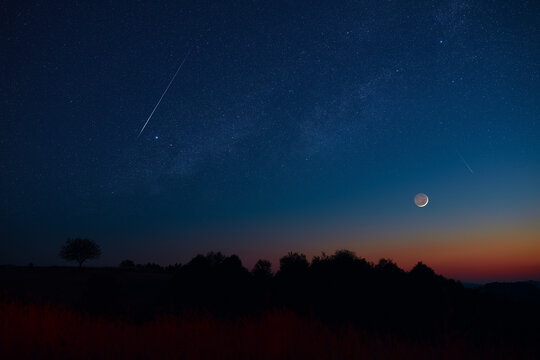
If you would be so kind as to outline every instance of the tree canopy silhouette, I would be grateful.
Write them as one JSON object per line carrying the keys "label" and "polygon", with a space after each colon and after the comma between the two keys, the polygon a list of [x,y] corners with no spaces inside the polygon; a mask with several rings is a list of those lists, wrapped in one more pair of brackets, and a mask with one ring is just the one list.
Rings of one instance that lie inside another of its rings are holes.
{"label": "tree canopy silhouette", "polygon": [[309,267],[309,263],[306,258],[305,254],[299,254],[295,252],[289,252],[288,254],[280,259],[280,269],[277,276],[284,277],[298,277],[303,275],[308,272]]}
{"label": "tree canopy silhouette", "polygon": [[80,268],[86,260],[99,258],[102,252],[100,246],[92,240],[84,238],[75,238],[73,239],[67,239],[65,244],[62,247],[59,254],[60,257],[68,261],[74,261],[78,262]]}
{"label": "tree canopy silhouette", "polygon": [[259,259],[253,268],[252,273],[255,279],[261,279],[259,280],[267,279],[271,279],[272,277],[271,266],[271,262],[267,260]]}

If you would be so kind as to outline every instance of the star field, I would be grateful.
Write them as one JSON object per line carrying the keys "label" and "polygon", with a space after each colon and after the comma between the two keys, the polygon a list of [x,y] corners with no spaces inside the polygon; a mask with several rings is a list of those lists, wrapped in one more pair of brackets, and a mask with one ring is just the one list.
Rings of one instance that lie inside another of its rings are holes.
{"label": "star field", "polygon": [[[533,1],[486,2],[454,1],[316,2],[312,4],[256,1],[163,2],[139,1],[130,5],[104,2],[24,3],[9,1],[1,5],[2,130],[0,134],[1,208],[1,263],[55,263],[57,248],[68,236],[87,236],[103,242],[103,263],[115,263],[125,257],[143,257],[145,246],[151,246],[152,261],[167,263],[177,255],[214,249],[257,257],[257,249],[285,250],[283,242],[239,236],[234,242],[218,235],[249,226],[263,230],[268,222],[289,229],[284,224],[307,222],[312,229],[339,221],[360,239],[355,242],[336,235],[315,244],[302,235],[287,244],[308,253],[347,246],[362,247],[426,236],[428,230],[446,233],[459,228],[482,234],[487,228],[517,226],[539,234],[530,224],[540,213],[540,140],[539,119],[540,7]],[[138,133],[187,52],[191,53],[140,137]],[[422,191],[431,197],[420,219],[411,198]]]}

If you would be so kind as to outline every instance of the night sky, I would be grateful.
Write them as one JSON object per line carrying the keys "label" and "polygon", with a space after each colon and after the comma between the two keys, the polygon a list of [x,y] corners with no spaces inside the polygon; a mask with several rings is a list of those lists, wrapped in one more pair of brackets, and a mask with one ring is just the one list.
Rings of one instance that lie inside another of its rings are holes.
{"label": "night sky", "polygon": [[[4,1],[0,6],[1,77],[0,186],[0,264],[66,265],[57,254],[66,237],[87,237],[102,245],[103,258],[88,265],[116,265],[123,259],[164,264],[187,261],[196,254],[212,250],[238,254],[249,268],[259,258],[270,258],[276,271],[279,257],[293,250],[312,256],[346,247],[371,261],[388,256],[407,269],[420,259],[444,275],[470,281],[540,278],[540,1],[310,1],[148,1],[126,2],[98,1]],[[183,65],[143,132],[137,136],[184,58]],[[415,207],[414,196],[421,191],[429,196],[428,206]]]}

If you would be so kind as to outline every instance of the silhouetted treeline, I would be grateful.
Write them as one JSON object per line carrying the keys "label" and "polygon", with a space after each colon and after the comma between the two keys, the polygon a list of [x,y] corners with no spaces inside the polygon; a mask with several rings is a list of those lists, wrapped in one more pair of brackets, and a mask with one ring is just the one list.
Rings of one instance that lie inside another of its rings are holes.
{"label": "silhouetted treeline", "polygon": [[176,268],[168,290],[172,301],[178,308],[199,308],[223,316],[232,317],[255,314],[270,308],[288,308],[301,315],[318,317],[330,324],[350,323],[361,328],[383,332],[400,333],[404,335],[439,341],[446,336],[466,336],[472,339],[499,336],[533,347],[535,336],[540,335],[538,324],[540,320],[540,291],[519,301],[464,288],[459,282],[439,276],[428,266],[420,262],[409,272],[402,270],[392,260],[382,259],[375,264],[356,256],[353,252],[342,250],[329,256],[324,254],[313,258],[310,263],[304,254],[290,253],[280,259],[279,269],[275,275],[270,272],[270,263],[265,260],[258,261],[250,273],[236,255],[225,256],[218,252],[199,255],[186,264]]}
{"label": "silhouetted treeline", "polygon": [[[178,264],[165,267],[153,263],[137,264],[130,260],[123,261],[117,269],[86,268],[82,269],[53,269],[25,268],[24,272],[46,277],[48,270],[67,283],[74,284],[73,289],[61,289],[62,293],[75,292],[69,303],[86,312],[124,318],[129,321],[142,322],[164,313],[175,314],[202,312],[233,321],[239,317],[254,316],[271,309],[284,309],[305,317],[321,320],[330,326],[349,324],[360,330],[394,334],[435,342],[456,338],[464,339],[472,344],[499,341],[509,342],[514,346],[538,349],[537,340],[540,336],[540,290],[533,283],[491,284],[475,289],[465,289],[461,283],[436,274],[431,268],[420,262],[407,273],[390,260],[384,258],[374,264],[346,250],[340,250],[331,255],[322,254],[309,261],[303,253],[289,253],[280,259],[277,271],[273,274],[270,262],[263,259],[258,261],[251,270],[246,269],[237,255],[226,256],[218,252],[198,255],[184,265]],[[27,294],[32,292],[11,275],[5,278],[11,283],[9,289],[0,282],[0,287],[13,294]],[[35,289],[46,293],[48,288]]]}
{"label": "silhouetted treeline", "polygon": [[177,269],[170,288],[175,303],[190,307],[196,306],[220,313],[232,315],[254,312],[270,307],[285,307],[306,315],[315,314],[331,321],[346,320],[372,327],[388,328],[397,326],[401,323],[415,324],[423,328],[427,326],[435,328],[444,326],[448,309],[455,308],[464,290],[460,283],[435,274],[428,266],[419,263],[409,272],[405,272],[390,260],[381,259],[376,265],[356,256],[353,252],[342,250],[330,256],[325,255],[317,256],[310,263],[304,254],[290,253],[280,259],[279,269],[274,276],[270,271],[270,262],[263,260],[257,262],[251,273],[243,267],[239,258],[234,255],[228,257],[218,253],[197,256],[185,265]]}

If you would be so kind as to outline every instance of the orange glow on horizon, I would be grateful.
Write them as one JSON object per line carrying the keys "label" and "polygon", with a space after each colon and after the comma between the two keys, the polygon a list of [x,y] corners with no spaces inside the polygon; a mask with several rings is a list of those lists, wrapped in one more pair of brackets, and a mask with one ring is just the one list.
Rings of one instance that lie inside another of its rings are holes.
{"label": "orange glow on horizon", "polygon": [[[293,231],[289,228],[277,230],[277,226],[266,228],[258,232],[240,233],[230,238],[243,240],[238,242],[236,247],[224,253],[235,253],[239,255],[247,268],[251,269],[258,259],[270,259],[274,273],[279,270],[279,259],[290,251],[304,253],[310,259],[324,252],[329,255],[340,249],[352,250],[359,256],[375,263],[382,258],[391,259],[405,270],[410,270],[419,260],[433,268],[435,272],[449,278],[471,282],[534,280],[540,280],[540,224],[530,221],[519,224],[504,225],[480,224],[473,228],[462,228],[458,230],[412,230],[402,233],[397,233],[398,229],[379,229],[372,231],[342,226],[327,226],[323,229],[315,227]],[[207,247],[193,250],[193,254],[216,250],[213,239],[221,238],[217,235],[206,241]],[[183,261],[190,261],[189,256]],[[254,243],[251,239],[260,240]]]}
{"label": "orange glow on horizon", "polygon": [[540,279],[540,235],[540,231],[531,227],[523,227],[519,229],[511,227],[482,231],[464,231],[420,237],[407,235],[395,240],[355,248],[357,254],[373,261],[378,261],[380,257],[390,258],[407,270],[414,266],[418,261],[422,261],[433,268],[438,273],[451,278],[466,280],[471,279],[490,279],[511,280]]}

